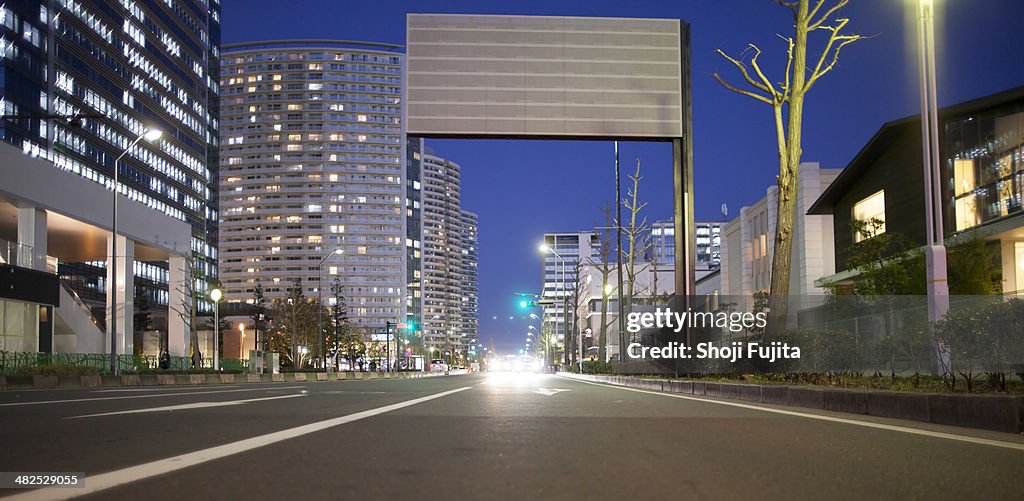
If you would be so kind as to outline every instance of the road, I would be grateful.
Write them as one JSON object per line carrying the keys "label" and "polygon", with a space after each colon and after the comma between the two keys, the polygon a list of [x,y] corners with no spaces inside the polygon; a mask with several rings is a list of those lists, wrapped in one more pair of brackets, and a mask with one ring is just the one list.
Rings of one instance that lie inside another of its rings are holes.
{"label": "road", "polygon": [[85,472],[85,488],[34,490],[0,489],[0,495],[26,499],[60,499],[84,495],[84,499],[628,499],[1020,499],[1024,492],[1024,439],[1014,435],[812,411],[682,397],[582,382],[550,375],[478,374],[420,379],[0,392],[0,422],[3,432],[0,472]]}

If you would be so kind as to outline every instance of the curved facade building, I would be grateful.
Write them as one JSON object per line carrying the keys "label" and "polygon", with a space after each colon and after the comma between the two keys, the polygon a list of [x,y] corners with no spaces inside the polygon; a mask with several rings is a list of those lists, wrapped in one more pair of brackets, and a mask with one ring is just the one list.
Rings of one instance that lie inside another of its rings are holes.
{"label": "curved facade building", "polygon": [[376,327],[405,318],[406,259],[405,173],[400,103],[403,56],[398,45],[320,40],[291,40],[225,45],[221,60],[221,141],[220,200],[221,204],[220,253],[221,277],[227,302],[251,301],[255,284],[261,283],[268,299],[284,296],[294,280],[301,279],[306,296],[316,296],[321,285],[326,297],[336,276],[342,280],[350,318],[358,325]]}
{"label": "curved facade building", "polygon": [[427,347],[450,355],[457,352],[460,344],[461,312],[460,299],[463,286],[462,262],[461,168],[457,163],[426,153],[423,157],[421,176],[422,180],[422,276],[423,342]]}

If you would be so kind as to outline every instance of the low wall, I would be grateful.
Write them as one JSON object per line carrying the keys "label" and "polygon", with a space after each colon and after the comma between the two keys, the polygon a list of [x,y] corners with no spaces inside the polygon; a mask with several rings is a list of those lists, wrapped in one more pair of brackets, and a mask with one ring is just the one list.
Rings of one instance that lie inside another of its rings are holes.
{"label": "low wall", "polygon": [[1013,433],[1024,432],[1024,397],[1003,395],[937,394],[836,389],[807,386],[793,386],[654,379],[614,375],[586,375],[559,373],[564,377],[640,389],[707,397],[741,400],[760,403],[909,420]]}

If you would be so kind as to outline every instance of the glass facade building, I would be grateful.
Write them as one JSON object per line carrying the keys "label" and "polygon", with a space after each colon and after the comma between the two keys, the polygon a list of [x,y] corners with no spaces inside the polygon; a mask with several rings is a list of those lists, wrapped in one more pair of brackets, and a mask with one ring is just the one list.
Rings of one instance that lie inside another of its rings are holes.
{"label": "glass facade building", "polygon": [[[0,122],[0,138],[28,154],[46,159],[60,169],[71,172],[113,190],[115,159],[147,128],[156,127],[164,132],[158,143],[139,142],[118,164],[118,192],[172,218],[189,223],[192,228],[192,251],[200,278],[196,289],[206,290],[206,278],[216,276],[217,207],[216,203],[219,47],[220,43],[220,0],[111,1],[51,0],[19,0],[0,3],[0,110],[7,118]],[[61,263],[59,271],[87,301],[101,305],[105,292],[105,262]],[[167,306],[167,262],[135,262],[136,288],[150,304]],[[200,309],[209,311],[208,305],[200,301]]]}
{"label": "glass facade building", "polygon": [[1024,103],[1019,101],[1001,107],[971,114],[948,121],[943,130],[946,149],[944,161],[947,176],[952,182],[953,224],[951,230],[959,232],[1022,212],[1022,199],[1024,195]]}

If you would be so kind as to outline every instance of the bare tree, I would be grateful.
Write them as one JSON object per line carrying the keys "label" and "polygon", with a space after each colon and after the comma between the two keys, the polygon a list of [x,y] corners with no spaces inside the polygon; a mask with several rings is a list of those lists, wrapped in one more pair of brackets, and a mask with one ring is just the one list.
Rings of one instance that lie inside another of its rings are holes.
{"label": "bare tree", "polygon": [[[794,21],[794,33],[792,37],[779,36],[787,45],[787,59],[783,82],[773,82],[765,75],[757,60],[762,52],[755,44],[748,45],[752,55],[748,62],[729,56],[719,48],[716,52],[735,66],[742,76],[747,88],[740,88],[729,83],[716,72],[713,77],[727,89],[770,105],[774,115],[779,162],[778,187],[778,206],[770,291],[773,300],[769,314],[768,332],[778,332],[784,328],[787,317],[794,217],[795,217],[799,167],[801,158],[802,122],[805,95],[819,79],[835,67],[842,48],[863,38],[855,34],[843,34],[850,19],[838,17],[838,12],[849,0],[837,0],[828,7],[829,0],[815,0],[812,8],[810,0],[775,0],[781,5],[791,10]],[[829,35],[818,57],[813,58],[812,66],[808,66],[808,34],[819,30]]]}
{"label": "bare tree", "polygon": [[580,313],[587,304],[589,297],[589,274],[585,273],[587,265],[582,259],[575,262],[573,271],[575,279],[573,288],[570,293],[571,298],[570,303],[572,306],[570,328],[571,336],[567,343],[567,347],[571,347],[573,354],[571,361],[575,362],[577,357],[582,357],[583,353],[577,353],[582,347]]}
{"label": "bare tree", "polygon": [[198,302],[197,283],[202,277],[199,269],[196,265],[196,256],[190,253],[182,259],[184,275],[188,278],[177,284],[172,284],[178,293],[190,298],[188,302],[169,305],[169,309],[175,313],[188,326],[190,334],[190,353],[192,366],[198,368],[202,366],[202,355],[198,335],[196,314]]}
{"label": "bare tree", "polygon": [[598,338],[599,354],[599,359],[603,362],[607,360],[607,329],[612,323],[609,313],[609,293],[612,288],[609,280],[614,269],[611,259],[612,255],[611,236],[613,218],[611,205],[606,203],[604,207],[600,209],[604,217],[605,222],[600,235],[599,259],[595,262],[593,258],[588,258],[591,265],[601,274],[601,313]]}
{"label": "bare tree", "polygon": [[[647,202],[641,203],[639,195],[639,186],[643,178],[640,173],[641,162],[638,157],[634,173],[628,176],[633,185],[627,191],[627,197],[621,201],[629,213],[629,224],[621,230],[626,237],[628,246],[624,263],[625,279],[622,285],[623,315],[629,315],[640,291],[636,289],[636,278],[647,266],[645,257],[651,245],[650,239],[646,238],[650,228],[647,222],[646,216],[641,217],[640,213],[647,206]],[[620,332],[620,353],[626,345],[625,333]],[[616,221],[616,225],[621,227],[621,222]]]}

